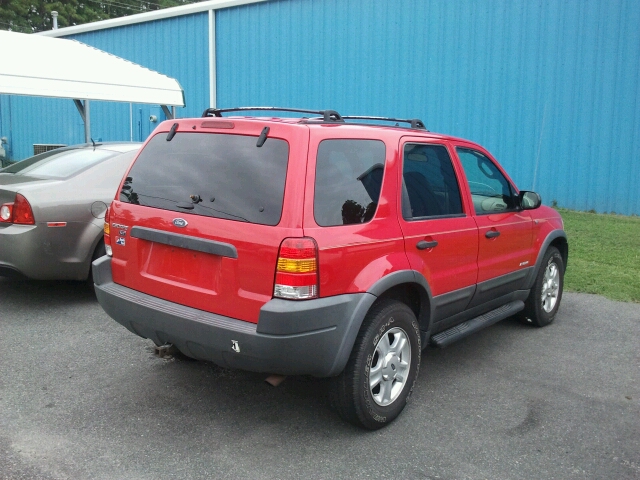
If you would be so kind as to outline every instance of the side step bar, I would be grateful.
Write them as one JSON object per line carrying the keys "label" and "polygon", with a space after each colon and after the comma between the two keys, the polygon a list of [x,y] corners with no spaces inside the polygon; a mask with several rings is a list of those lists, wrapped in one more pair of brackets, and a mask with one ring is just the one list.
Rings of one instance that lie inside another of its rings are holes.
{"label": "side step bar", "polygon": [[511,316],[524,309],[524,301],[516,300],[489,312],[448,329],[441,332],[431,337],[431,343],[436,346],[442,348],[473,333]]}

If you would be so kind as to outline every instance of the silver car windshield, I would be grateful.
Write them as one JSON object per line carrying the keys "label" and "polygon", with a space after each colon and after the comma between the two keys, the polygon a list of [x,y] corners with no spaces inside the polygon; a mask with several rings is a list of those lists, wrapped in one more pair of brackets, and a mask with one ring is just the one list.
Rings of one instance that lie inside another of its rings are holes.
{"label": "silver car windshield", "polygon": [[110,150],[88,149],[79,149],[75,150],[63,151],[45,157],[38,161],[34,162],[27,160],[18,163],[4,170],[3,173],[13,173],[17,175],[26,175],[38,177],[55,178],[66,178],[86,168],[102,161],[119,153]]}

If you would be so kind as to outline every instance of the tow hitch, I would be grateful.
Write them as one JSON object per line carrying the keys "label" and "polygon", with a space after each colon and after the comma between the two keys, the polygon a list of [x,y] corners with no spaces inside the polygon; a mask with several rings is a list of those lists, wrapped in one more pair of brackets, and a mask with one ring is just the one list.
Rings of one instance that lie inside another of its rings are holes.
{"label": "tow hitch", "polygon": [[164,358],[169,356],[173,356],[178,353],[178,349],[172,344],[165,344],[160,346],[154,345],[154,350],[156,355],[160,358]]}

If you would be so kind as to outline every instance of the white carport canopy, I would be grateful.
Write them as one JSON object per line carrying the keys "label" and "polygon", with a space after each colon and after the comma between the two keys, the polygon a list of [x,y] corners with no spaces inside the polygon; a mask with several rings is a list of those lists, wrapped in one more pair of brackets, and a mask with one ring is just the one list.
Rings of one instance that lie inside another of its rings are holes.
{"label": "white carport canopy", "polygon": [[73,99],[85,123],[85,141],[90,142],[90,127],[89,100],[96,100],[139,103],[161,105],[168,118],[173,116],[167,106],[184,106],[184,93],[177,80],[74,40],[63,39],[4,31],[0,31],[0,93]]}

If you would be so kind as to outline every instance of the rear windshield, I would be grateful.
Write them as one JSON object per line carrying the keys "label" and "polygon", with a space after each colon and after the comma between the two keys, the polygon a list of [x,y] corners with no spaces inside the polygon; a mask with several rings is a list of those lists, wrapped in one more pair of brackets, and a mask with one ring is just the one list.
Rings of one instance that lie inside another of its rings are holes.
{"label": "rear windshield", "polygon": [[18,175],[26,175],[40,177],[60,179],[69,177],[88,167],[96,164],[110,157],[116,156],[119,152],[88,148],[68,150],[58,152],[54,150],[24,160],[2,170],[2,173],[12,173]]}
{"label": "rear windshield", "polygon": [[256,146],[258,137],[252,136],[206,133],[178,133],[168,142],[166,133],[161,133],[152,138],[140,154],[125,180],[119,199],[124,202],[179,212],[267,225],[277,225],[281,216],[289,148],[287,142],[269,137],[261,147]]}

